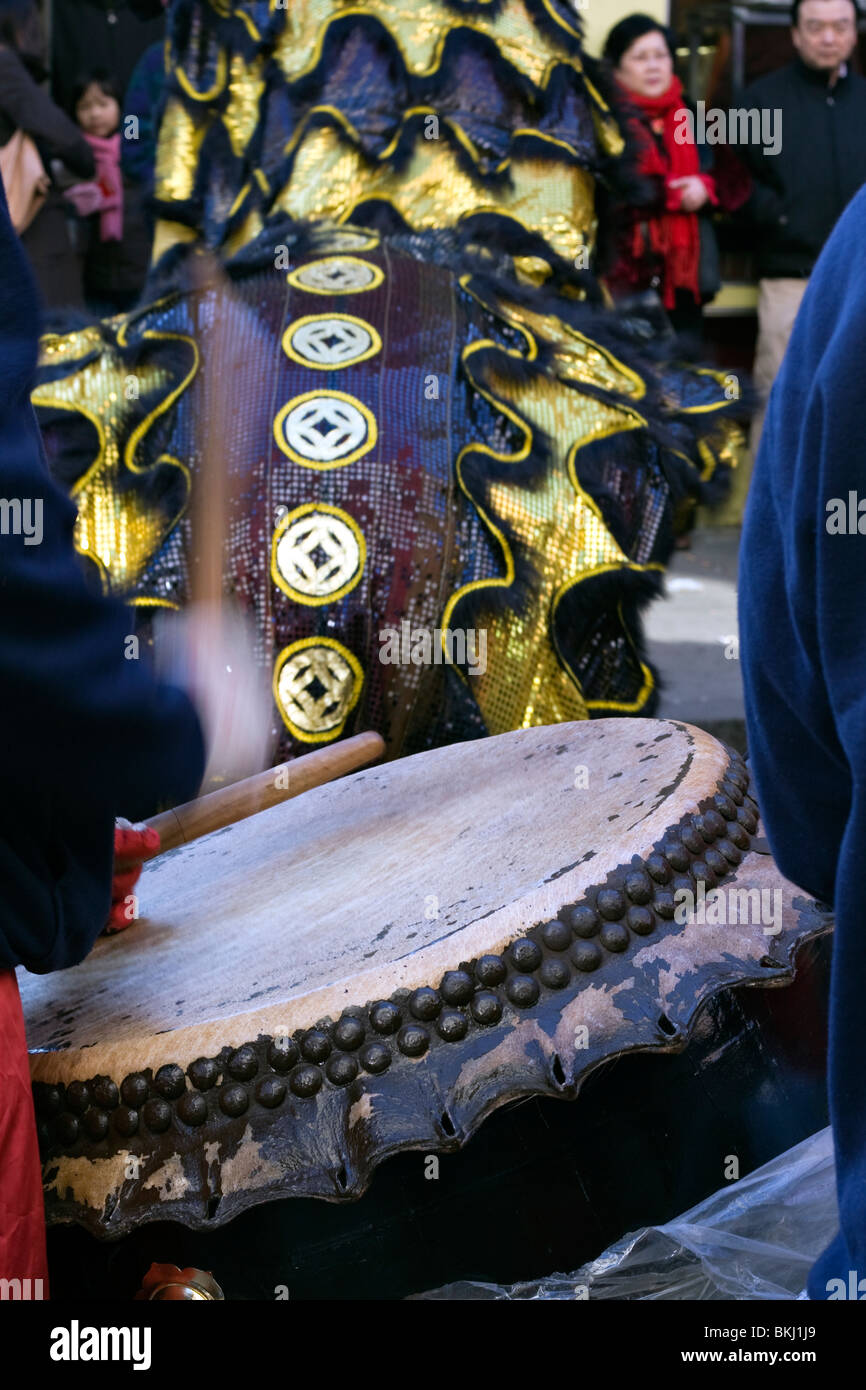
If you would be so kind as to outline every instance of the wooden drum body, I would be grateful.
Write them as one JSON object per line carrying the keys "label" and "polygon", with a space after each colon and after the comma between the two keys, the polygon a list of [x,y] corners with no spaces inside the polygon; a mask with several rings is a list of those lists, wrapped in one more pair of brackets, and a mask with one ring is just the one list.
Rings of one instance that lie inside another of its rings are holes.
{"label": "wooden drum body", "polygon": [[587,1074],[605,1061],[633,1051],[682,1052],[702,1003],[729,985],[788,982],[797,946],[829,930],[829,914],[779,875],[762,839],[744,762],[708,735],[682,723],[633,719],[534,728],[441,749],[355,775],[168,854],[146,869],[139,890],[142,919],[125,935],[100,941],[84,965],[57,976],[21,978],[37,1101],[49,1221],[78,1222],[99,1236],[121,1235],[156,1218],[206,1230],[259,1203],[285,1197],[354,1198],[363,1192],[378,1161],[403,1149],[458,1149],[492,1110],[522,1095],[574,1096]]}

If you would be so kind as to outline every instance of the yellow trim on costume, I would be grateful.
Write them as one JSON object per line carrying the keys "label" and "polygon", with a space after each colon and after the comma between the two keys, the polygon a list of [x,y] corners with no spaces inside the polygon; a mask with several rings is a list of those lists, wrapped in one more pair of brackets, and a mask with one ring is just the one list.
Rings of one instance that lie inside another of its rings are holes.
{"label": "yellow trim on costume", "polygon": [[249,179],[242,187],[236,196],[229,211],[229,218],[233,217],[239,209],[244,199],[249,193],[251,185]]}
{"label": "yellow trim on costume", "polygon": [[[482,155],[474,141],[452,117],[442,115],[434,107],[423,105],[408,108],[401,119],[398,128],[386,147],[377,156],[364,151],[365,157],[381,164],[386,163],[395,152],[407,126],[415,116],[434,116],[437,121],[449,129],[470,156],[480,177],[487,177],[482,169]],[[323,103],[308,109],[284,147],[283,154],[288,157],[295,151],[305,136],[316,115],[324,113],[332,117],[348,136],[363,148],[363,138],[357,127],[341,110],[328,103]],[[510,133],[509,145],[518,137],[531,137],[562,149],[578,159],[579,151],[569,142],[536,129],[520,126]],[[509,168],[513,156],[507,154],[489,171],[500,175]]]}
{"label": "yellow trim on costume", "polygon": [[[625,623],[620,602],[617,606],[622,631],[643,674],[644,682],[636,699],[632,702],[591,700],[583,696],[588,709],[610,709],[625,713],[640,713],[655,686],[651,670],[640,658]],[[639,573],[654,570],[664,571],[664,566],[656,562],[643,565],[630,561],[624,556],[624,563],[606,563],[583,572],[578,578],[565,584],[554,595],[551,607],[551,620],[553,625],[558,607],[566,594],[582,583],[604,573],[628,570]],[[622,432],[623,426],[607,429],[573,445],[568,453],[566,463],[569,478],[576,492],[601,523],[605,524],[599,506],[580,484],[577,477],[576,458],[580,449],[597,440]],[[625,428],[646,428],[648,423],[639,413],[625,406],[617,406],[618,410],[632,419]],[[557,649],[559,660],[580,688],[580,683],[563,654]]]}
{"label": "yellow trim on costume", "polygon": [[[643,709],[655,686],[651,669],[641,660],[624,619],[621,600],[617,605],[617,611],[623,636],[630,647],[643,676],[643,684],[634,701],[591,700],[582,692],[584,701],[588,709],[611,709],[623,714],[637,714]],[[629,571],[641,573],[650,570],[663,570],[664,566],[654,562],[646,566],[625,559],[624,563],[606,563],[588,570],[576,579],[563,586],[554,596],[551,608],[551,618],[553,623],[560,603],[567,593],[579,585],[604,573]],[[555,643],[558,660],[580,689],[580,684],[568,661]],[[598,513],[592,499],[586,498],[593,509]]]}
{"label": "yellow trim on costume", "polygon": [[[181,333],[156,330],[144,330],[141,338],[160,341],[168,340],[188,343],[193,352],[193,365],[184,380],[133,430],[124,450],[124,463],[133,474],[144,474],[160,463],[167,462],[175,464],[184,474],[191,487],[192,477],[190,467],[170,455],[163,455],[153,464],[142,468],[135,464],[133,456],[138,445],[156,419],[168,411],[184,392],[197,374],[200,364],[200,354],[198,346],[193,338]],[[128,321],[122,325],[117,334],[117,341],[122,346],[127,346],[127,331],[130,325]]]}
{"label": "yellow trim on costume", "polygon": [[182,67],[178,64],[173,68],[182,89],[191,100],[204,103],[211,101],[221,94],[225,86],[228,69],[226,49],[220,48],[217,55],[217,62],[216,75],[213,87],[205,91],[200,91],[195,88]]}
{"label": "yellow trim on costume", "polygon": [[[517,319],[511,317],[503,311],[499,300],[494,307],[473,288],[472,281],[474,277],[470,272],[459,277],[459,285],[471,295],[482,307],[485,311],[490,312],[492,308],[498,310],[509,323],[511,327],[517,329],[523,336],[527,343],[528,355],[524,359],[516,350],[506,349],[511,355],[521,357],[521,360],[535,361],[538,356],[538,346],[536,338],[529,328]],[[492,347],[498,350],[502,350],[502,344],[489,340],[484,340],[484,346]]]}
{"label": "yellow trim on costume", "polygon": [[233,8],[232,17],[241,19],[245,24],[250,35],[254,41],[261,42],[261,35],[253,20],[246,14],[244,10],[236,6]]}
{"label": "yellow trim on costume", "polygon": [[357,129],[347,116],[337,108],[327,103],[323,103],[308,109],[283,148],[283,155],[288,156],[294,152],[307,132],[308,127],[314,114],[323,112],[333,116],[345,132],[356,139],[360,139]]}
{"label": "yellow trim on costume", "polygon": [[[493,519],[488,508],[468,489],[462,467],[465,455],[472,453],[483,453],[506,462],[517,462],[526,455],[525,446],[515,454],[501,455],[487,445],[467,445],[458,456],[456,468],[459,485],[500,547],[506,570],[505,576],[472,581],[458,590],[447,602],[441,622],[443,627],[451,627],[457,604],[468,594],[489,588],[506,588],[513,583],[515,575],[514,555],[502,529]],[[634,701],[590,701],[586,699],[579,679],[553,637],[551,645],[561,668],[573,685],[579,698],[590,708],[617,710],[623,713],[640,713],[654,687],[652,672],[640,659],[633,642],[625,627],[621,609],[618,605],[620,625],[643,676],[643,683]],[[567,477],[577,496],[603,527],[605,523],[599,507],[580,485],[576,471],[576,457],[579,449],[606,437],[620,433],[625,429],[647,428],[647,421],[639,412],[622,403],[615,408],[620,418],[616,423],[577,442],[570,449],[566,459]],[[552,596],[550,609],[551,633],[559,603],[577,584],[602,573],[627,570],[638,572],[664,568],[658,564],[639,565],[623,555],[622,560],[597,566],[562,585]],[[531,441],[532,427],[519,420],[500,398],[491,396],[467,368],[467,374],[474,388],[523,428],[525,437]],[[466,363],[473,353],[487,346],[495,346],[501,350],[501,345],[483,341],[464,350],[462,360]],[[528,339],[531,335],[524,325],[515,324]]]}
{"label": "yellow trim on costume", "polygon": [[[452,615],[458,602],[469,593],[485,588],[509,587],[514,581],[516,571],[512,552],[504,533],[470,491],[463,476],[463,461],[468,454],[483,454],[505,463],[517,463],[526,459],[532,450],[533,428],[517,414],[507,403],[495,397],[480,384],[476,377],[470,375],[471,384],[495,409],[508,417],[524,434],[524,444],[516,453],[504,454],[483,443],[470,443],[460,450],[455,465],[455,471],[460,488],[499,543],[506,566],[506,576],[471,581],[457,590],[446,603],[440,627],[448,629]],[[489,339],[483,339],[464,348],[460,358],[464,363],[477,352],[491,348],[503,351],[501,344]],[[522,361],[527,360],[515,349],[504,349],[505,353]],[[451,665],[450,653],[445,652],[446,661]],[[528,330],[521,330],[530,338]]]}
{"label": "yellow trim on costume", "polygon": [[[632,702],[622,701],[585,700],[588,709],[615,710],[623,714],[639,714],[645,706],[655,687],[652,671],[640,658],[622,613],[622,606],[621,602],[616,605],[623,636],[630,647],[644,678],[644,682],[636,699]],[[660,566],[641,566],[630,563],[626,568],[640,571],[646,568],[664,568]]]}
{"label": "yellow trim on costume", "polygon": [[[730,408],[732,400],[724,396],[721,400],[691,406],[687,406],[678,404],[673,407],[675,412],[679,414],[700,414]],[[689,363],[689,371],[696,375],[704,375],[713,379],[722,388],[727,380],[732,375],[738,380],[735,373],[719,371],[715,368],[695,366]],[[733,400],[739,400],[741,396],[737,395]]]}
{"label": "yellow trim on costume", "polygon": [[[363,319],[344,313],[332,312],[315,315],[307,315],[293,321],[286,330],[282,338],[282,347],[288,357],[296,363],[316,370],[333,371],[354,366],[376,355],[382,348],[382,340],[375,327]],[[367,349],[355,356],[338,363],[323,363],[304,356],[292,347],[292,340],[299,329],[309,324],[335,321],[355,324],[369,334],[372,343]]]}
{"label": "yellow trim on costume", "polygon": [[702,481],[708,481],[712,476],[715,471],[718,460],[712,449],[704,439],[698,439],[698,451],[700,456],[704,462],[704,467],[701,473],[701,477]]}
{"label": "yellow trim on costume", "polygon": [[[367,557],[366,541],[361,528],[351,515],[338,507],[322,503],[307,503],[296,508],[280,521],[272,539],[271,554],[271,577],[279,588],[298,604],[315,607],[325,606],[344,597],[355,588],[362,579]],[[356,574],[338,589],[324,596],[311,596],[294,589],[283,576],[277,565],[277,549],[282,535],[296,522],[308,514],[323,513],[334,516],[344,523],[352,532],[359,546],[359,564]]]}
{"label": "yellow trim on costume", "polygon": [[[275,702],[285,725],[297,740],[308,743],[318,743],[332,741],[342,733],[349,715],[358,703],[363,688],[364,676],[363,668],[352,652],[336,639],[325,637],[313,637],[295,640],[281,652],[275,665],[272,687]],[[292,656],[301,651],[325,646],[336,651],[346,661],[356,678],[355,687],[342,719],[334,728],[320,733],[312,733],[301,730],[291,719],[283,706],[279,692],[279,678],[286,663]]]}
{"label": "yellow trim on costume", "polygon": [[148,596],[138,596],[126,600],[126,605],[131,607],[154,608],[152,607],[164,608],[176,611],[180,611],[181,607],[179,603],[164,599]]}
{"label": "yellow trim on costume", "polygon": [[324,226],[324,230],[329,237],[337,240],[351,238],[355,238],[354,243],[349,243],[351,251],[361,251],[374,250],[381,247],[381,240],[380,235],[360,226],[351,223],[343,225],[330,227]]}
{"label": "yellow trim on costume", "polygon": [[177,244],[195,242],[198,237],[197,231],[186,224],[159,218],[156,222],[153,248],[151,256],[151,265],[155,265],[169,248]]}
{"label": "yellow trim on costume", "polygon": [[[559,348],[568,349],[568,341],[571,337],[582,343],[589,349],[597,353],[632,386],[632,399],[639,400],[646,395],[647,386],[644,380],[609,349],[578,330],[566,321],[557,318],[555,322],[561,326],[563,337],[558,340],[546,333],[539,333],[541,340],[555,351]],[[553,315],[541,315],[529,307],[518,306],[506,298],[496,300],[495,308],[511,326],[517,328],[528,337],[533,336],[520,318],[524,314],[535,322],[535,331],[554,328]],[[460,282],[480,303],[489,309],[491,305],[473,290],[470,283],[472,276],[463,276]],[[533,337],[534,355],[537,355],[537,346]]]}
{"label": "yellow trim on costume", "polygon": [[[326,296],[342,294],[350,294],[367,292],[379,287],[384,281],[385,276],[381,268],[362,258],[352,255],[339,253],[306,262],[295,270],[288,273],[287,279],[290,285],[304,292]],[[336,261],[347,261],[365,266],[373,273],[372,279],[366,285],[330,288],[321,288],[307,284],[299,278],[308,267],[314,265],[324,265]]]}
{"label": "yellow trim on costume", "polygon": [[[329,471],[349,465],[370,452],[378,443],[378,430],[375,417],[369,407],[352,395],[337,390],[323,388],[310,391],[294,397],[282,407],[275,418],[273,430],[275,441],[282,452],[294,462],[317,471]],[[353,406],[363,417],[367,425],[367,438],[359,447],[338,459],[323,462],[312,460],[296,452],[289,443],[283,428],[284,422],[291,412],[306,402],[325,397],[340,400]]]}

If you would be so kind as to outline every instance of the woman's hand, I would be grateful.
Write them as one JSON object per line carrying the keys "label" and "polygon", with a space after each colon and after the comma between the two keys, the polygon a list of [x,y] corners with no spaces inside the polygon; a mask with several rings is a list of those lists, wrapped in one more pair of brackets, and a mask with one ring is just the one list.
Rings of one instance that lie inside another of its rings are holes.
{"label": "woman's hand", "polygon": [[698,211],[708,200],[709,194],[703,181],[697,174],[673,179],[668,182],[668,188],[680,190],[680,209],[685,212],[693,213]]}

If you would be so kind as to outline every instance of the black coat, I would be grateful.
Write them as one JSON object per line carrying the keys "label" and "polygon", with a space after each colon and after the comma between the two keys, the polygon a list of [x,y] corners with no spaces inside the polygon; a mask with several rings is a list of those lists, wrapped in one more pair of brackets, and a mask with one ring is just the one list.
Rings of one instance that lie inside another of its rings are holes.
{"label": "black coat", "polygon": [[[95,166],[92,150],[80,129],[52,100],[47,91],[36,81],[18,53],[6,46],[0,46],[0,145],[5,145],[18,128],[34,139],[48,174],[53,160],[60,160],[71,173],[83,179],[93,179]],[[43,302],[50,307],[82,307],[82,256],[73,244],[70,234],[69,210],[58,188],[52,187],[47,200],[23,236],[23,242],[38,282]]]}
{"label": "black coat", "polygon": [[740,150],[757,184],[744,212],[757,231],[758,274],[762,277],[807,278],[841,213],[866,180],[866,80],[850,71],[829,89],[826,75],[808,67],[798,57],[793,63],[756,81],[738,100],[738,107],[779,109],[782,113],[781,149],[777,155],[765,155],[760,146],[746,145]]}
{"label": "black coat", "polygon": [[[22,964],[39,973],[75,964],[87,954],[108,917],[113,857],[113,821],[120,814],[136,819],[193,797],[202,775],[204,752],[199,722],[184,692],[157,682],[143,660],[126,660],[126,638],[133,623],[132,611],[91,591],[73,546],[74,505],[49,477],[30,399],[37,349],[38,311],[34,285],[0,190],[0,499],[0,725],[3,731],[3,755],[0,759],[0,969]],[[27,528],[15,525],[11,505],[27,507]]]}

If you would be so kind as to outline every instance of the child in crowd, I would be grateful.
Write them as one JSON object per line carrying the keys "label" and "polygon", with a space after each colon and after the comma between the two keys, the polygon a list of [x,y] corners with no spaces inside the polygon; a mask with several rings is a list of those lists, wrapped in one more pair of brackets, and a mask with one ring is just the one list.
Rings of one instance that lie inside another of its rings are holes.
{"label": "child in crowd", "polygon": [[76,82],[73,98],[75,118],[93,152],[96,164],[96,180],[67,188],[66,195],[87,223],[84,278],[85,296],[90,309],[102,317],[127,311],[137,302],[146,277],[150,255],[150,237],[138,187],[124,176],[121,166],[121,110],[119,94],[108,74],[99,70]]}

